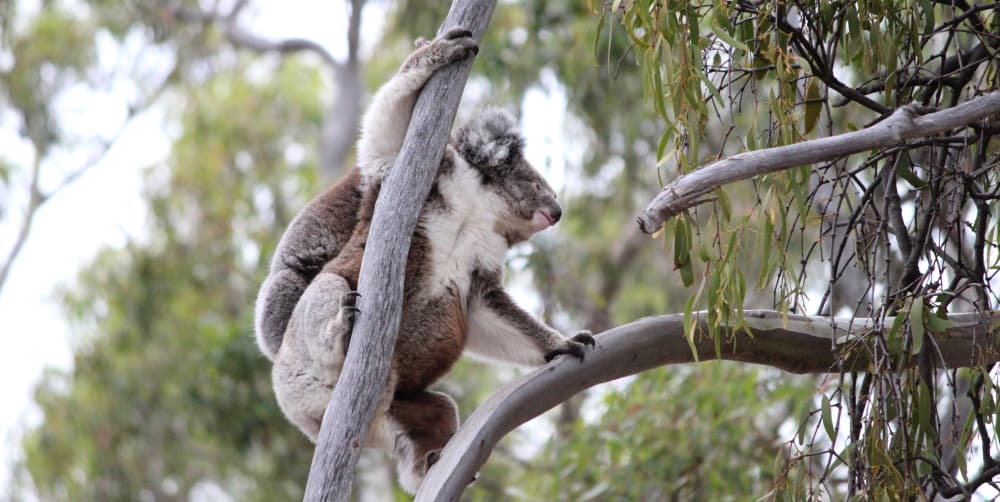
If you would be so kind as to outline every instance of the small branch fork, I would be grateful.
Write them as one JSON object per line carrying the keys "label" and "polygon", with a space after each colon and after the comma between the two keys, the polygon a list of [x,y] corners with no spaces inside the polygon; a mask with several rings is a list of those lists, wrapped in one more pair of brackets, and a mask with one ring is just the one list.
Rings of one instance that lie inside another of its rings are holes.
{"label": "small branch fork", "polygon": [[[228,13],[209,12],[181,5],[174,6],[170,12],[176,19],[189,22],[210,23],[221,23],[228,41],[236,46],[259,52],[276,52],[281,53],[310,52],[315,54],[325,63],[336,71],[346,64],[338,61],[323,47],[314,41],[300,38],[292,38],[281,40],[270,40],[254,35],[240,26],[238,20],[239,16],[247,5],[248,0],[238,0]],[[352,45],[349,49],[350,55],[356,55],[357,48]],[[356,44],[357,40],[354,36],[350,40]]]}
{"label": "small branch fork", "polygon": [[44,153],[39,150],[33,165],[28,190],[29,198],[14,241],[0,262],[0,292],[2,292],[14,265],[29,237],[38,211],[49,201],[103,161],[112,148],[138,116],[145,112],[163,93],[172,80],[174,71],[172,69],[145,97],[136,102],[129,104],[126,115],[116,131],[108,138],[100,140],[96,146],[95,152],[81,165],[72,170],[61,179],[56,186],[48,190],[42,190],[40,179],[44,161]]}
{"label": "small branch fork", "polygon": [[180,5],[168,7],[169,16],[182,22],[218,25],[228,41],[235,47],[262,53],[277,53],[283,55],[302,52],[315,54],[329,70],[334,80],[336,91],[325,115],[319,141],[319,163],[322,180],[329,184],[342,174],[354,143],[363,109],[364,86],[362,79],[362,63],[359,58],[361,40],[360,33],[361,15],[366,0],[349,0],[345,2],[350,5],[346,37],[347,53],[343,60],[338,60],[321,45],[312,40],[301,38],[291,38],[274,40],[261,37],[244,28],[239,20],[249,0],[238,0],[227,12],[211,11]]}
{"label": "small branch fork", "polygon": [[909,105],[899,108],[884,120],[864,130],[777,147],[741,153],[712,163],[678,178],[666,185],[637,218],[640,229],[647,234],[657,231],[666,220],[704,201],[711,192],[726,184],[803,165],[833,160],[854,153],[899,145],[908,139],[929,136],[969,125],[1000,111],[1000,92],[994,92],[938,112],[923,114],[924,109],[918,105]]}

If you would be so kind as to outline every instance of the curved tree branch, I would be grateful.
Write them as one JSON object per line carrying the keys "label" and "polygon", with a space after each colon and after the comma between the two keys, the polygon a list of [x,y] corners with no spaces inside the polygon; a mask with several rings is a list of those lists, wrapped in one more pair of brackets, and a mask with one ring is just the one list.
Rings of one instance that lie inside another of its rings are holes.
{"label": "curved tree branch", "polygon": [[333,68],[338,68],[341,64],[324,47],[312,40],[299,38],[292,38],[274,41],[265,39],[254,35],[242,28],[237,21],[237,17],[245,2],[238,3],[227,17],[225,32],[228,40],[235,45],[260,52],[272,52],[287,53],[305,51],[314,53],[323,60],[323,62]]}
{"label": "curved tree branch", "polygon": [[741,153],[712,163],[690,173],[681,176],[665,186],[637,219],[642,232],[652,233],[658,230],[666,220],[706,200],[706,196],[722,185],[802,165],[832,160],[854,153],[898,145],[911,138],[929,136],[957,128],[964,127],[1000,111],[1000,91],[977,97],[957,106],[921,116],[920,108],[913,105],[904,106],[876,125],[863,130],[788,145]]}
{"label": "curved tree branch", "polygon": [[[472,65],[472,58],[444,68],[433,75],[423,89],[416,103],[406,137],[393,169],[386,176],[377,201],[361,268],[358,289],[362,295],[358,305],[363,313],[354,326],[351,344],[342,370],[323,418],[306,488],[305,501],[349,501],[355,466],[371,421],[387,380],[401,316],[405,264],[416,221],[440,164],[461,95]],[[467,0],[454,2],[439,32],[459,26],[469,29],[477,41],[482,39],[495,6],[495,0]]]}
{"label": "curved tree branch", "polygon": [[[683,314],[645,318],[610,330],[596,337],[597,343],[583,362],[570,358],[561,358],[498,390],[470,416],[444,449],[440,459],[427,474],[416,497],[421,502],[458,500],[501,438],[510,431],[586,388],[663,365],[722,359],[767,365],[795,373],[813,373],[866,370],[869,362],[856,334],[893,325],[892,317],[879,324],[871,319],[844,319],[787,315],[774,311],[744,311],[750,335],[725,327],[720,328],[721,345],[718,355],[713,337],[698,334],[692,350],[684,333]],[[970,367],[999,361],[995,323],[1000,320],[1000,311],[984,314],[957,314],[950,317],[953,327],[934,337],[943,367]],[[705,333],[704,314],[696,314],[701,333]]]}
{"label": "curved tree branch", "polygon": [[254,35],[238,25],[238,17],[247,4],[247,0],[239,0],[227,14],[206,11],[182,5],[177,5],[170,8],[169,14],[175,18],[183,21],[205,23],[222,22],[226,37],[233,45],[260,52],[271,52],[288,53],[304,51],[315,53],[326,64],[335,69],[340,67],[342,63],[338,62],[323,46],[311,40],[298,38],[293,38],[281,40],[270,40]]}
{"label": "curved tree branch", "polygon": [[219,25],[232,46],[262,53],[273,52],[288,54],[299,52],[313,52],[330,69],[335,85],[334,97],[324,116],[318,149],[321,180],[324,184],[333,183],[344,171],[344,165],[355,142],[363,109],[364,86],[362,79],[362,63],[359,59],[361,18],[365,0],[349,0],[349,10],[346,34],[347,54],[343,61],[339,61],[321,45],[309,39],[295,38],[272,40],[261,37],[243,28],[239,22],[239,17],[247,5],[249,0],[238,0],[227,13],[207,11],[181,5],[171,6],[170,14],[175,18],[183,21]]}

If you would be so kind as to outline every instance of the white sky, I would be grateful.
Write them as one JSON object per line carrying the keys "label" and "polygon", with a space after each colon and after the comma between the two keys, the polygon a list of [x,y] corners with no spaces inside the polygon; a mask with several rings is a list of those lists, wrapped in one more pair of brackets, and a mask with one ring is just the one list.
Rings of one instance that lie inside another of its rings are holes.
{"label": "white sky", "polygon": [[[129,237],[143,236],[146,216],[140,194],[140,170],[161,160],[168,154],[169,142],[164,133],[164,116],[156,108],[136,121],[106,160],[45,205],[37,214],[32,232],[0,297],[0,335],[11,342],[0,354],[0,494],[8,492],[10,462],[20,454],[19,437],[25,425],[37,424],[41,416],[31,402],[32,389],[45,367],[69,368],[72,362],[68,327],[52,293],[57,286],[70,284],[80,268],[90,262],[98,248],[123,245]],[[530,90],[521,106],[528,158],[542,171],[558,191],[564,186],[564,166],[580,162],[579,140],[566,136],[566,97],[553,77],[543,73],[542,88]],[[269,37],[303,37],[317,41],[338,57],[344,56],[345,3],[326,0],[255,0],[243,17],[244,25],[259,35]],[[71,99],[76,105],[66,106],[67,118],[85,131],[112,131],[120,124],[120,114],[107,113],[107,107],[121,106],[108,97],[97,99]],[[31,148],[17,139],[16,126],[10,117],[0,116],[0,151],[5,159],[27,165],[32,159]],[[375,2],[366,7],[362,32],[366,40],[375,39],[384,16],[384,2]],[[16,233],[17,218],[0,219],[0,253],[6,253]],[[49,171],[70,170],[84,161],[80,156],[68,155],[49,167]],[[525,307],[535,302],[523,277],[513,285]],[[8,211],[18,211],[22,206],[15,184],[10,195],[0,192],[0,197],[13,197]],[[36,0],[21,0],[22,5],[37,6]],[[91,106],[79,106],[80,101],[89,102]],[[536,421],[532,427],[545,427]]]}
{"label": "white sky", "polygon": [[[140,170],[165,158],[170,144],[163,132],[163,113],[155,109],[136,120],[104,161],[43,206],[37,213],[30,238],[25,245],[0,296],[0,336],[11,342],[0,353],[0,434],[3,456],[0,466],[0,493],[5,493],[9,480],[9,464],[19,453],[19,437],[24,425],[38,422],[41,414],[31,404],[32,389],[45,367],[69,368],[72,362],[68,327],[52,293],[57,286],[71,283],[80,268],[89,263],[101,247],[123,245],[128,237],[143,235],[146,216],[140,194]],[[277,1],[257,1],[250,19],[256,32],[268,36],[299,36],[313,39],[327,46],[335,54],[341,54],[346,8],[341,2],[295,0]],[[66,106],[67,119],[95,131],[115,130],[121,122],[121,116],[93,106],[83,108]],[[17,139],[15,122],[9,117],[0,117],[0,149],[5,159],[29,166],[33,156],[32,148]],[[17,218],[0,219],[0,252],[6,253],[17,232]],[[46,167],[50,173],[71,170],[85,161],[82,155],[68,155]],[[7,210],[19,215],[24,203],[18,196],[18,187],[26,187],[27,179],[12,187],[10,195],[12,206]],[[369,14],[365,32],[378,32],[374,22],[380,17]],[[103,100],[96,107],[116,106]],[[33,11],[34,2],[24,2]]]}
{"label": "white sky", "polygon": [[[45,367],[69,368],[72,363],[69,328],[53,294],[58,286],[71,284],[78,271],[91,261],[101,247],[122,245],[130,238],[144,236],[146,217],[140,190],[140,170],[167,157],[169,147],[162,110],[155,108],[136,119],[104,161],[43,206],[36,215],[32,231],[0,296],[0,335],[11,342],[0,355],[0,493],[6,493],[10,480],[10,463],[20,455],[20,435],[25,426],[39,423],[41,413],[31,402],[33,388]],[[242,18],[245,25],[263,37],[303,37],[317,41],[338,57],[343,57],[346,9],[344,3],[316,0],[255,0]],[[565,114],[565,94],[554,84],[529,92],[523,105],[529,159],[549,176],[557,190],[562,184],[566,156],[552,146],[568,143],[559,133]],[[65,119],[81,129],[81,134],[116,130],[121,123],[121,113],[108,113],[124,106],[120,89],[110,96],[75,95],[72,104],[60,107]],[[32,148],[17,138],[17,123],[10,117],[0,117],[0,151],[6,159],[27,167],[33,159]],[[365,8],[363,34],[368,41],[376,37],[383,19],[384,3],[376,2]],[[18,217],[0,219],[0,253],[6,253],[17,232]],[[46,167],[49,173],[67,172],[84,162],[85,156],[69,153]],[[10,199],[8,210],[16,216],[23,210],[23,200],[17,197],[29,180],[23,179],[11,187]],[[37,9],[37,1],[21,1],[32,10]],[[59,176],[50,177],[49,187]]]}

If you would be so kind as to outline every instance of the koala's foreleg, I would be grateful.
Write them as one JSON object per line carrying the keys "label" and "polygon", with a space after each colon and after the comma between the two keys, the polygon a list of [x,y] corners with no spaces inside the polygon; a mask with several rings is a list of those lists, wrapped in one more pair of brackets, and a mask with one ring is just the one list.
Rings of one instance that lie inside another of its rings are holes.
{"label": "koala's foreleg", "polygon": [[375,93],[362,121],[361,136],[358,148],[358,160],[365,178],[382,178],[391,166],[401,147],[409,124],[415,102],[420,90],[435,71],[450,63],[464,59],[477,52],[478,48],[469,31],[455,27],[436,39],[422,44],[410,55],[396,74]]}
{"label": "koala's foreleg", "polygon": [[476,274],[476,295],[469,304],[469,326],[466,347],[471,352],[495,359],[521,364],[539,365],[561,354],[569,354],[580,359],[584,359],[585,347],[596,343],[589,332],[581,331],[571,338],[566,337],[533,316],[518,306],[502,287],[497,274]]}
{"label": "koala's foreleg", "polygon": [[393,435],[392,454],[396,458],[400,484],[409,493],[415,493],[428,469],[438,460],[442,449],[458,428],[459,421],[456,403],[448,396],[439,392],[423,391],[396,394],[388,409],[387,422]]}

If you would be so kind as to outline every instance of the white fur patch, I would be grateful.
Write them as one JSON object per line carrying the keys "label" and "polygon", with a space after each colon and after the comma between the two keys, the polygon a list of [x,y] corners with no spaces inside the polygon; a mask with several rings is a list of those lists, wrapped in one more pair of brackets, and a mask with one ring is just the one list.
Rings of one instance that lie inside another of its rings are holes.
{"label": "white fur patch", "polygon": [[545,362],[539,347],[532,338],[527,336],[522,332],[496,313],[475,301],[470,307],[466,349],[473,355],[496,361],[509,362],[537,366]]}
{"label": "white fur patch", "polygon": [[449,285],[454,284],[458,287],[462,298],[466,298],[473,270],[478,267],[497,269],[502,267],[508,248],[507,240],[495,230],[497,220],[503,216],[500,212],[507,204],[497,195],[487,190],[481,185],[478,174],[459,156],[453,154],[454,164],[451,174],[438,178],[438,189],[448,206],[446,213],[429,212],[422,224],[431,245],[430,261],[429,296],[442,294]]}

